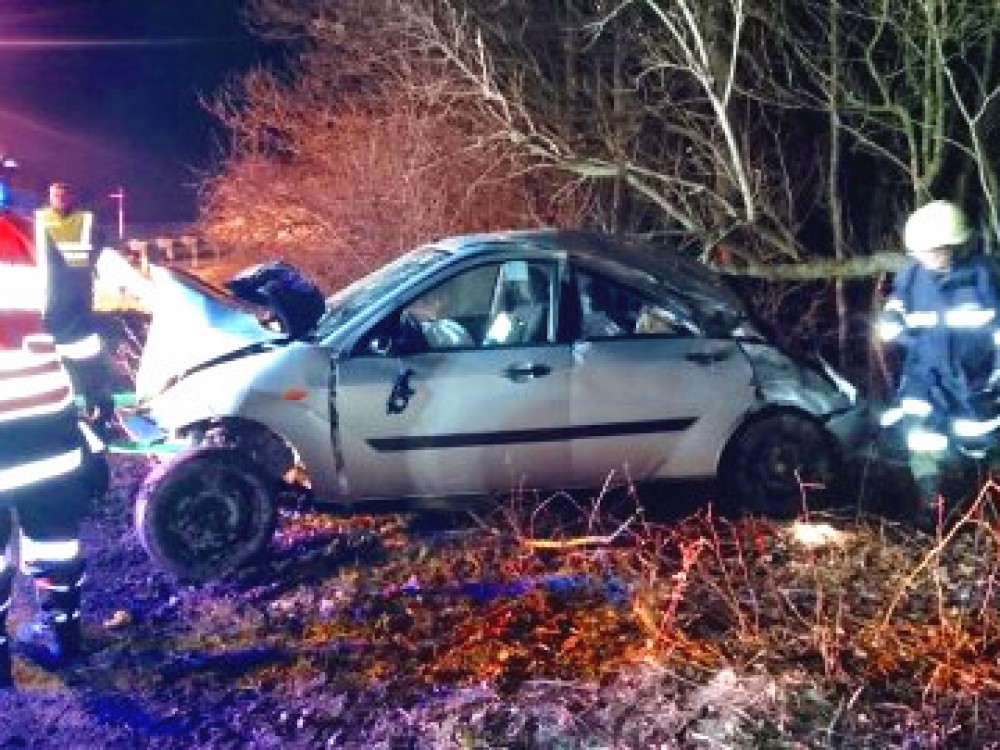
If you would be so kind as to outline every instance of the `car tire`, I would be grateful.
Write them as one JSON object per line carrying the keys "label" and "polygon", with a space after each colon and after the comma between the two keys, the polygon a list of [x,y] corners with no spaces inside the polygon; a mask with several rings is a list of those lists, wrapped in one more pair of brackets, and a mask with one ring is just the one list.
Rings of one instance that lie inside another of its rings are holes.
{"label": "car tire", "polygon": [[735,507],[743,511],[781,517],[792,517],[806,507],[813,509],[826,503],[829,490],[838,474],[840,460],[832,439],[822,426],[806,416],[791,412],[781,412],[756,419],[743,427],[733,438],[724,455],[721,486],[723,505],[728,508]]}
{"label": "car tire", "polygon": [[277,519],[275,482],[234,447],[197,447],[162,465],[147,477],[138,494],[135,516],[135,528],[141,543],[155,564],[187,583],[202,583],[219,578],[237,569],[265,550],[273,537]]}

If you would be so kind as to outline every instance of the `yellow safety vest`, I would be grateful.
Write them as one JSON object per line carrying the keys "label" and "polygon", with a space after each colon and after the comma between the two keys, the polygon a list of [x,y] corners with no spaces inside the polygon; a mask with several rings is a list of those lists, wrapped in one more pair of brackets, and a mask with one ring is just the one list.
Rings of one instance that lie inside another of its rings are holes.
{"label": "yellow safety vest", "polygon": [[47,206],[35,212],[35,233],[36,247],[43,248],[50,242],[54,243],[68,266],[79,268],[88,267],[92,264],[93,248],[93,240],[92,235],[94,216],[92,212],[79,210],[64,215]]}

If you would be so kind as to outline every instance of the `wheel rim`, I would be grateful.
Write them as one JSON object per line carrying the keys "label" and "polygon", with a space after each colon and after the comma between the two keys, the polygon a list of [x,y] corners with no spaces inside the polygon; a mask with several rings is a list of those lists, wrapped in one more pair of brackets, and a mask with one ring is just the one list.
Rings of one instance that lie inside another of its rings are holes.
{"label": "wheel rim", "polygon": [[763,447],[762,460],[756,473],[757,482],[760,488],[769,493],[786,493],[792,489],[797,489],[800,483],[816,479],[816,467],[805,460],[799,447],[784,440],[777,439],[768,442]]}
{"label": "wheel rim", "polygon": [[824,486],[832,479],[833,461],[829,447],[823,436],[814,425],[796,418],[786,417],[757,425],[751,440],[743,445],[738,463],[742,468],[738,470],[736,478],[743,494],[758,503],[769,503],[769,507],[778,508],[784,503],[818,486]]}
{"label": "wheel rim", "polygon": [[163,500],[158,514],[164,545],[168,554],[185,567],[228,566],[245,556],[245,550],[255,545],[260,530],[267,522],[261,510],[269,506],[266,488],[255,478],[221,466],[203,466],[184,481],[177,482]]}

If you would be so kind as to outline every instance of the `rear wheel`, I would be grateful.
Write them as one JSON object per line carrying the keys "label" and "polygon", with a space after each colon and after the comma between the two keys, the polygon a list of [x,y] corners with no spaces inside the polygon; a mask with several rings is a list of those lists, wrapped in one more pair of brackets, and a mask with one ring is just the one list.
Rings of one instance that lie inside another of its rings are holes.
{"label": "rear wheel", "polygon": [[139,492],[135,520],[136,531],[145,549],[156,564],[184,581],[203,582],[218,578],[238,568],[268,547],[276,525],[275,482],[233,447],[198,447],[161,466],[148,477]]}
{"label": "rear wheel", "polygon": [[789,412],[764,417],[752,422],[737,433],[727,450],[723,463],[722,488],[727,502],[749,511],[782,516],[795,515],[803,506],[814,507],[824,501],[837,474],[839,459],[830,437],[820,425],[804,416]]}

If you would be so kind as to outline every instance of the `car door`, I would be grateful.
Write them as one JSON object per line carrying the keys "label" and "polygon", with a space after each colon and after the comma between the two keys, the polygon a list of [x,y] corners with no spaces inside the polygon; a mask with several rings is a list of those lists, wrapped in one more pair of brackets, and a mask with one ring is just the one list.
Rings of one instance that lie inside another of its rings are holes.
{"label": "car door", "polygon": [[654,300],[618,281],[580,267],[574,275],[580,320],[573,350],[573,370],[570,409],[571,420],[578,429],[589,429],[589,437],[573,441],[572,459],[576,483],[588,485],[602,484],[613,472],[617,481],[670,477],[705,477],[713,474],[724,443],[753,400],[752,372],[736,341],[706,338],[681,305],[673,306],[665,299]]}
{"label": "car door", "polygon": [[559,486],[570,470],[569,450],[561,432],[569,419],[570,349],[567,343],[555,344],[558,267],[553,261],[509,261],[482,264],[462,270],[425,291],[386,318],[360,341],[355,354],[337,363],[336,406],[347,493],[353,497],[446,496],[510,491],[519,487]]}

